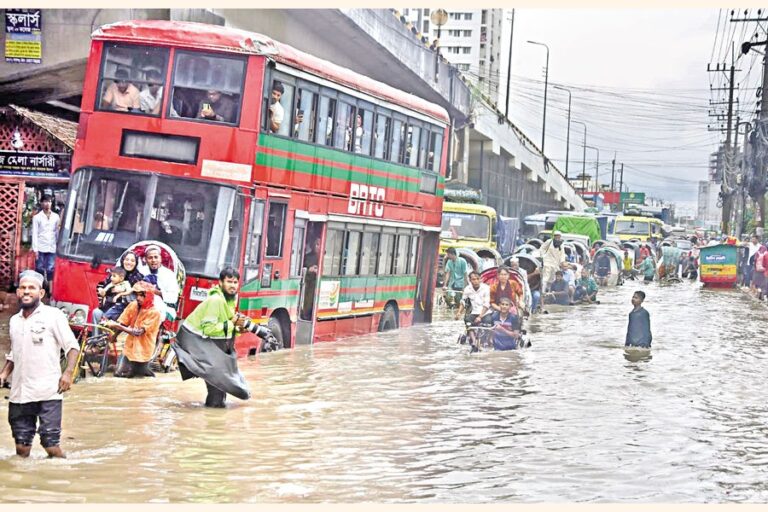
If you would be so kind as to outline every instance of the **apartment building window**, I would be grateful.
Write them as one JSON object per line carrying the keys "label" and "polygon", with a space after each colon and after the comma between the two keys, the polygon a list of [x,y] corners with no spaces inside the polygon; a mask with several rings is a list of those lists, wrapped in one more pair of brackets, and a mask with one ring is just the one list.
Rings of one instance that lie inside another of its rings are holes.
{"label": "apartment building window", "polygon": [[424,10],[423,8],[423,13],[425,16],[429,16],[430,12],[430,9],[426,8]]}
{"label": "apartment building window", "polygon": [[463,33],[464,37],[471,37],[472,31],[470,30],[464,30]]}
{"label": "apartment building window", "polygon": [[423,28],[422,32],[426,34],[428,34],[429,30],[429,21],[425,20],[423,22]]}
{"label": "apartment building window", "polygon": [[481,15],[481,24],[486,24],[487,22],[487,10],[482,10]]}
{"label": "apartment building window", "polygon": [[472,20],[472,13],[464,13],[464,20],[468,21]]}
{"label": "apartment building window", "polygon": [[471,52],[471,47],[463,47],[462,49],[462,53],[465,54],[470,54]]}

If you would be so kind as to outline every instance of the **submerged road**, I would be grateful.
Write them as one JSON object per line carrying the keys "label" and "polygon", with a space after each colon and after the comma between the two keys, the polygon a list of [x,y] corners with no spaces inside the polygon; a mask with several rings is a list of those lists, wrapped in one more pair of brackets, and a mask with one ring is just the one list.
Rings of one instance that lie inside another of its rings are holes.
{"label": "submerged road", "polygon": [[[144,380],[88,379],[75,385],[66,397],[63,444],[69,459],[48,461],[37,443],[28,461],[15,457],[6,415],[7,401],[0,408],[0,489],[4,502],[414,502],[573,501],[646,502],[765,502],[768,498],[768,422],[765,328],[768,312],[736,291],[708,291],[691,282],[670,287],[632,283],[600,293],[601,305],[580,307],[535,318],[527,325],[534,347],[522,352],[486,352],[470,356],[465,346],[455,344],[460,324],[446,318],[429,325],[275,353],[240,362],[254,394],[248,403],[232,399],[227,410],[203,409],[204,384],[198,380],[182,383],[177,373]],[[654,333],[652,356],[636,361],[627,358],[622,347],[633,290],[645,289]]]}

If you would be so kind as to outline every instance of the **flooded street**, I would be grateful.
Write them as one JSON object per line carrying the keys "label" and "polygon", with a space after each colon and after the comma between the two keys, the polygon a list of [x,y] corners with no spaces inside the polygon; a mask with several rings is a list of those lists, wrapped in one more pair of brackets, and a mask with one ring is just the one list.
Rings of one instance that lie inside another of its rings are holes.
{"label": "flooded street", "polygon": [[[204,383],[198,380],[182,383],[177,373],[144,380],[90,379],[76,384],[65,400],[63,444],[68,460],[47,460],[36,439],[31,460],[15,458],[5,405],[0,413],[0,488],[5,502],[462,502],[520,501],[705,502],[768,500],[768,458],[767,435],[765,310],[735,291],[707,291],[692,282],[665,288],[631,282],[620,288],[601,292],[601,304],[537,317],[527,326],[534,346],[523,352],[486,352],[470,356],[465,346],[456,345],[459,323],[444,319],[430,325],[272,354],[240,364],[254,392],[248,403],[232,399],[227,411],[203,409]],[[634,362],[625,358],[623,343],[633,290],[645,289],[654,333],[652,357]]]}

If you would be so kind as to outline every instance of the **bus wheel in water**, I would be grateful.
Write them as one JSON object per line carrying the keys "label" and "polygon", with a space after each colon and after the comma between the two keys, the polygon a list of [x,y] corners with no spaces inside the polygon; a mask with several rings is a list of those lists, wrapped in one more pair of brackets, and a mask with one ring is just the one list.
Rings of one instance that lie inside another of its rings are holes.
{"label": "bus wheel in water", "polygon": [[[272,351],[281,349],[285,347],[285,342],[284,342],[286,338],[280,321],[276,317],[272,316],[269,320],[267,326],[271,331],[277,343],[267,344],[262,343],[262,351]],[[266,348],[268,350],[263,350]]]}
{"label": "bus wheel in water", "polygon": [[381,332],[396,329],[398,328],[398,319],[397,310],[396,306],[390,303],[386,305],[382,316],[380,320],[379,328],[379,332]]}

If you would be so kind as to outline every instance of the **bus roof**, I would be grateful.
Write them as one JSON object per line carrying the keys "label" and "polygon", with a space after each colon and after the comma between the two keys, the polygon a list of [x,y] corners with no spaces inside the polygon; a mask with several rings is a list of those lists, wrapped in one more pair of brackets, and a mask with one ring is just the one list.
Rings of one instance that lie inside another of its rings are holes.
{"label": "bus roof", "polygon": [[496,210],[490,206],[468,203],[449,202],[445,201],[443,204],[443,212],[467,213],[471,213],[491,215],[496,215]]}
{"label": "bus roof", "polygon": [[92,33],[92,38],[96,40],[124,41],[144,44],[178,46],[203,50],[265,56],[279,62],[308,71],[313,74],[364,92],[381,99],[413,109],[446,124],[450,123],[446,110],[440,106],[382,83],[326,60],[314,56],[260,34],[239,29],[199,23],[156,20],[131,20],[104,25]]}

